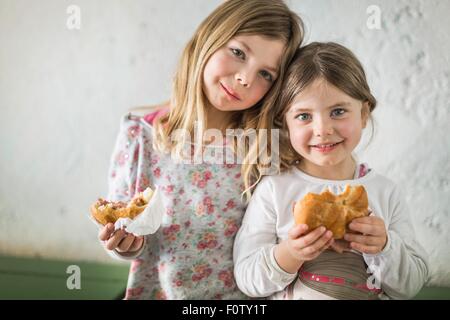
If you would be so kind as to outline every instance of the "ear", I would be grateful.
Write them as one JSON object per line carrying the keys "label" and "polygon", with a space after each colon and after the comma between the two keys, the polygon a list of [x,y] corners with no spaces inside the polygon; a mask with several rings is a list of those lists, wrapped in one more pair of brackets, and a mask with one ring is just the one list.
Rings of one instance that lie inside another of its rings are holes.
{"label": "ear", "polygon": [[363,102],[361,111],[362,127],[365,128],[366,128],[367,122],[369,120],[370,116],[370,108],[369,103],[370,102],[367,101]]}

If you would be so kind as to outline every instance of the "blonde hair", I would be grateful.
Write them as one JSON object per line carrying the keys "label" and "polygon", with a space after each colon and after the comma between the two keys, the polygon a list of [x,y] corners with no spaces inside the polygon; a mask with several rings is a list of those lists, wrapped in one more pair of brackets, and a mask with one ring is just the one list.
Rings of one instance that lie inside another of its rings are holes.
{"label": "blonde hair", "polygon": [[[174,78],[171,99],[171,107],[169,113],[157,119],[154,124],[155,132],[155,149],[165,152],[172,151],[181,155],[184,142],[179,140],[173,143],[170,139],[175,130],[180,129],[184,132],[193,132],[195,121],[201,126],[206,125],[205,108],[207,104],[207,99],[203,92],[203,73],[206,63],[212,55],[232,38],[238,35],[259,35],[274,39],[284,40],[285,48],[283,53],[278,77],[265,97],[254,106],[246,110],[234,112],[229,127],[234,128],[255,128],[263,100],[274,96],[280,89],[285,69],[303,40],[304,31],[301,19],[280,0],[228,0],[221,5],[204,20],[184,49]],[[203,127],[197,129],[198,137],[203,137]]]}
{"label": "blonde hair", "polygon": [[[371,112],[375,109],[377,102],[370,90],[363,67],[355,55],[348,49],[336,43],[323,43],[315,42],[298,49],[288,69],[282,86],[282,90],[275,101],[269,101],[263,106],[257,129],[265,129],[270,130],[279,128],[279,147],[278,172],[282,172],[291,168],[300,157],[291,145],[286,120],[286,115],[296,96],[300,93],[317,79],[322,78],[355,99],[367,103],[369,107],[368,119],[371,119]],[[264,167],[257,163],[255,164],[245,160],[242,169],[245,188],[244,194],[248,200],[254,187],[263,175]],[[257,144],[254,142],[249,153],[249,157],[259,155],[262,151],[258,149]],[[266,147],[270,154],[271,140]]]}

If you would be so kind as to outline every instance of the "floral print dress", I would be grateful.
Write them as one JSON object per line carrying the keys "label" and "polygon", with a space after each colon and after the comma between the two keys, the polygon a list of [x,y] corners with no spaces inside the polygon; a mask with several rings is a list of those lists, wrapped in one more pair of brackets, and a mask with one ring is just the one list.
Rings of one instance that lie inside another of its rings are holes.
{"label": "floral print dress", "polygon": [[[238,290],[234,279],[232,251],[234,239],[246,208],[240,199],[243,188],[239,165],[207,163],[195,164],[178,163],[172,160],[170,154],[162,154],[155,151],[152,146],[152,128],[149,122],[152,116],[144,118],[126,115],[122,119],[120,129],[112,159],[109,174],[109,199],[127,201],[137,192],[144,191],[149,185],[152,189],[157,185],[162,190],[166,211],[163,216],[161,226],[155,234],[146,236],[144,251],[132,262],[127,286],[126,299],[242,299],[246,296]],[[220,148],[230,147],[225,144]]]}

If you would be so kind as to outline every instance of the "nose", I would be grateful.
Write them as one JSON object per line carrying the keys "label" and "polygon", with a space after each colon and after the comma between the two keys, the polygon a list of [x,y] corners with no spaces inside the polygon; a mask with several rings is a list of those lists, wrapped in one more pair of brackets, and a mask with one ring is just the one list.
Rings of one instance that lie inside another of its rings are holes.
{"label": "nose", "polygon": [[326,117],[316,117],[314,120],[313,129],[314,135],[318,137],[322,137],[332,135],[334,131],[333,126],[331,119],[327,119]]}
{"label": "nose", "polygon": [[243,86],[243,87],[248,88],[250,87],[253,80],[253,77],[251,76],[251,72],[245,70],[241,70],[241,71],[236,73],[235,78],[237,82]]}

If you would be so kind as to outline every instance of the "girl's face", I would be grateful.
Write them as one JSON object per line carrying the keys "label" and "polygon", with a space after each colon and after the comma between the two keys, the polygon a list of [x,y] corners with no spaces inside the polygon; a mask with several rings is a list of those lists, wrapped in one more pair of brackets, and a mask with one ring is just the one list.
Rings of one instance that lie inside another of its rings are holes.
{"label": "girl's face", "polygon": [[221,111],[232,111],[243,110],[251,107],[261,100],[271,87],[273,83],[278,76],[278,70],[285,44],[283,41],[270,39],[257,35],[241,35],[233,38],[224,46],[216,51],[210,58],[205,67],[203,75],[203,89],[210,105]]}
{"label": "girl's face", "polygon": [[339,171],[353,166],[352,152],[359,142],[362,134],[362,129],[365,128],[369,112],[368,104],[355,99],[345,93],[325,80],[319,78],[297,95],[286,115],[286,119],[291,143],[296,152],[302,157],[301,166],[307,172],[314,172],[325,167]]}

